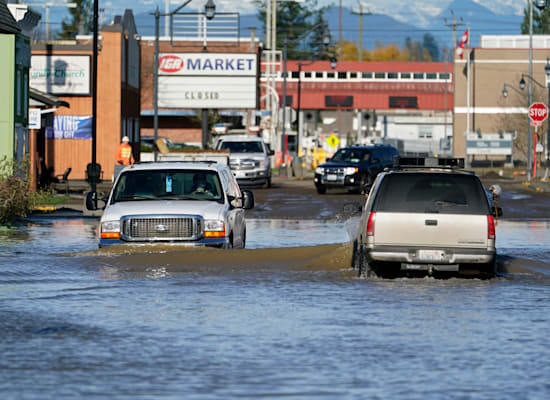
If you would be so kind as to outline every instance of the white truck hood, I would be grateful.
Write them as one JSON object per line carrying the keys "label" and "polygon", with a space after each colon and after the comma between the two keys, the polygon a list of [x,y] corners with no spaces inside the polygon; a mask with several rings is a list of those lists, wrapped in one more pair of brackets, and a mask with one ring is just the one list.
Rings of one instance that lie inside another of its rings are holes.
{"label": "white truck hood", "polygon": [[267,157],[264,153],[258,152],[260,153],[231,153],[230,155],[230,159],[248,159],[263,160]]}
{"label": "white truck hood", "polygon": [[110,221],[119,220],[121,217],[131,215],[197,215],[201,216],[205,219],[223,219],[225,205],[212,201],[174,200],[159,200],[155,201],[140,201],[118,202],[107,207],[100,221]]}

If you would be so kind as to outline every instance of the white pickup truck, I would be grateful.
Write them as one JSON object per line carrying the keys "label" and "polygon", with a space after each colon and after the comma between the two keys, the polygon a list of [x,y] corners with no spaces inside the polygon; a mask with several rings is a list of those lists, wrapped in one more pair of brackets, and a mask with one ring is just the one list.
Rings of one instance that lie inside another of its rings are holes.
{"label": "white pickup truck", "polygon": [[183,245],[198,246],[209,246],[225,248],[244,248],[246,243],[246,227],[244,210],[254,207],[254,197],[252,192],[245,190],[241,191],[228,166],[220,163],[205,161],[203,162],[165,162],[134,164],[123,169],[117,177],[108,198],[98,200],[96,192],[90,192],[86,199],[86,207],[90,210],[98,210],[98,201],[104,203],[104,211],[100,221],[98,243],[100,247],[116,244],[139,244],[164,242]]}

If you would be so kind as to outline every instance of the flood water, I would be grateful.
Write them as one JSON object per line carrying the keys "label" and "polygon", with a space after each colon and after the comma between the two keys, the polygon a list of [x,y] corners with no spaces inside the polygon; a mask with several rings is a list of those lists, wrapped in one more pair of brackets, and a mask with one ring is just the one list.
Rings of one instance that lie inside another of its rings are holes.
{"label": "flood water", "polygon": [[97,221],[80,219],[36,220],[24,226],[0,232],[0,391],[2,399],[72,399],[76,398],[173,399],[545,399],[550,397],[550,221],[498,221],[497,238],[502,273],[496,279],[362,279],[351,270],[349,236],[357,221],[248,220],[248,250],[175,249],[171,246],[96,249],[95,232]]}

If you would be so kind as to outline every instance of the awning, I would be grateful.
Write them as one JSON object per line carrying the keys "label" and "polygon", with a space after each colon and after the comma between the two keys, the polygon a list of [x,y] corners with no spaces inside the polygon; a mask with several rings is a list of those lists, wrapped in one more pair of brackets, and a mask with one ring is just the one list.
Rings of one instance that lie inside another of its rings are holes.
{"label": "awning", "polygon": [[48,106],[65,107],[70,108],[70,104],[68,102],[64,101],[53,95],[43,92],[29,86],[29,95],[30,99],[36,103],[31,102],[31,106]]}

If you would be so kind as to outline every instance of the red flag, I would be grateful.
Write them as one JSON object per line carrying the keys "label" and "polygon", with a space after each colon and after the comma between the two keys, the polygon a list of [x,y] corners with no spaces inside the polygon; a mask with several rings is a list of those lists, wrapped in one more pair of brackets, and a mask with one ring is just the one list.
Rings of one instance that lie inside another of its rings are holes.
{"label": "red flag", "polygon": [[461,38],[460,42],[456,50],[457,56],[458,54],[462,60],[463,56],[463,52],[465,45],[469,43],[469,29],[467,29],[463,34]]}

